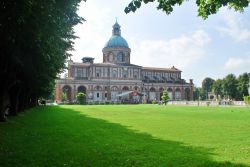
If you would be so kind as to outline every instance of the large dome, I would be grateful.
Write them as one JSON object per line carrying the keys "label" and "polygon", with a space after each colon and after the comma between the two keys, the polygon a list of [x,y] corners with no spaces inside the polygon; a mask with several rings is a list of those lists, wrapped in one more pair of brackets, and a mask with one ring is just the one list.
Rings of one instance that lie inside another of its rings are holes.
{"label": "large dome", "polygon": [[113,26],[112,35],[111,37],[105,45],[104,48],[109,48],[120,47],[129,48],[127,41],[121,36],[121,31],[120,26],[117,22],[116,20],[116,22]]}
{"label": "large dome", "polygon": [[107,48],[118,47],[122,47],[129,48],[127,41],[122,37],[118,35],[115,35],[111,36],[111,37],[105,45],[104,47],[106,48],[107,46]]}

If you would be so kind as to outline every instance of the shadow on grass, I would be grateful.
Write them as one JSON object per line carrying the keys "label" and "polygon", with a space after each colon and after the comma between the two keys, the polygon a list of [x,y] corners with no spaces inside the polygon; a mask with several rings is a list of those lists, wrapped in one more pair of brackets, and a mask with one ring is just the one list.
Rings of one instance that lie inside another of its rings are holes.
{"label": "shadow on grass", "polygon": [[141,167],[194,167],[198,166],[221,167],[247,167],[243,164],[236,164],[229,162],[216,162],[211,157],[212,151],[205,148],[185,146],[183,143],[172,141],[167,141],[154,138],[150,134],[138,133],[123,126],[98,119],[88,117],[79,112],[68,109],[60,108],[60,106],[52,106],[50,107],[37,108],[30,112],[23,113],[22,117],[12,118],[8,123],[0,124],[0,166],[37,166],[48,167],[52,166],[93,167],[130,167],[134,166]]}

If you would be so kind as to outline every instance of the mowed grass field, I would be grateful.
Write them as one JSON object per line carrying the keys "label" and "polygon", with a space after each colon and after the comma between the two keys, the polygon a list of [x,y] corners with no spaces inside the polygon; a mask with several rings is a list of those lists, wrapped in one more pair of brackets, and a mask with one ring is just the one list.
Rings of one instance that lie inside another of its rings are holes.
{"label": "mowed grass field", "polygon": [[20,114],[16,117],[10,118],[7,123],[0,123],[0,166],[7,167],[26,167],[30,166],[39,167],[61,167],[65,166],[80,167],[175,167],[181,166],[186,167],[194,167],[199,166],[211,167],[215,166],[222,167],[234,166],[239,167],[245,167],[250,166],[250,108],[224,107],[206,107],[143,105],[101,105],[79,106],[68,105],[66,106],[56,106],[38,107]]}

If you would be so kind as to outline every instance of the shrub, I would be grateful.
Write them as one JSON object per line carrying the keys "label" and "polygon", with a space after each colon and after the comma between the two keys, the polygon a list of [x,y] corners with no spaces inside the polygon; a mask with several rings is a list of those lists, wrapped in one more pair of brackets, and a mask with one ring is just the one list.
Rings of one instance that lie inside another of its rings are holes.
{"label": "shrub", "polygon": [[86,95],[84,93],[80,92],[79,92],[76,97],[77,99],[78,104],[86,104]]}
{"label": "shrub", "polygon": [[152,104],[157,104],[157,101],[156,100],[152,100]]}
{"label": "shrub", "polygon": [[246,105],[250,105],[250,96],[244,96],[243,98]]}
{"label": "shrub", "polygon": [[164,89],[163,94],[161,97],[164,104],[166,105],[169,100],[168,92],[169,91],[165,90]]}

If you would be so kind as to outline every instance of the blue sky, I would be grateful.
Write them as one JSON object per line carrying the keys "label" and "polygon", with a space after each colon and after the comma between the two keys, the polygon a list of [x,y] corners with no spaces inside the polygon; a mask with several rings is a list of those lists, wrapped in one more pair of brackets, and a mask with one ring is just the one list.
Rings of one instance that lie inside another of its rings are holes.
{"label": "blue sky", "polygon": [[80,62],[82,57],[89,56],[95,58],[95,62],[102,62],[102,50],[105,44],[111,36],[112,26],[115,22],[116,17],[121,27],[122,35],[127,41],[131,50],[131,63],[149,67],[164,67],[168,68],[174,66],[182,70],[182,78],[188,80],[192,78],[196,86],[201,86],[202,80],[206,77],[210,77],[216,79],[224,77],[231,72],[237,76],[245,72],[250,73],[250,19],[250,8],[245,9],[244,13],[237,13],[224,7],[217,15],[211,15],[206,21],[197,16],[197,8],[194,1],[187,1],[181,6],[176,7],[171,15],[167,15],[163,12],[156,9],[156,4],[150,3],[146,5],[142,5],[141,8],[134,13],[125,14],[124,9],[130,0],[90,1],[82,2],[78,11],[79,15],[86,19],[86,22],[75,27],[76,34],[79,38],[75,40],[75,51],[72,52],[74,61]]}

